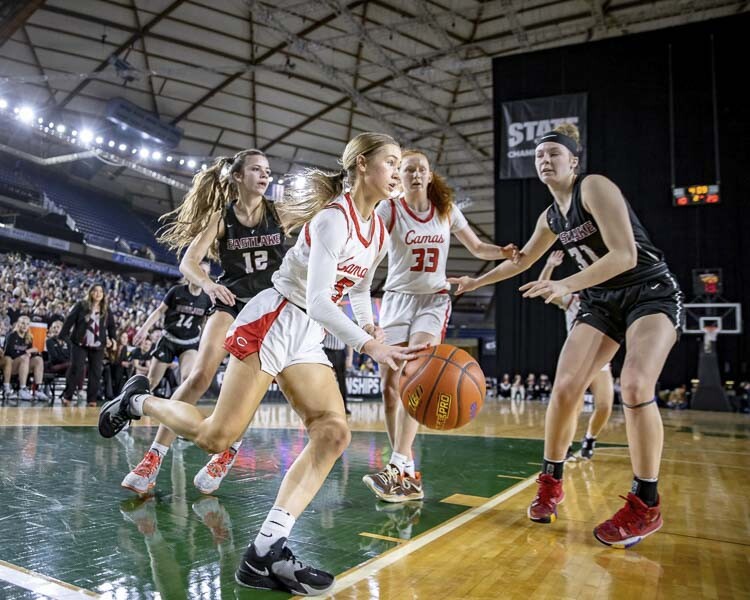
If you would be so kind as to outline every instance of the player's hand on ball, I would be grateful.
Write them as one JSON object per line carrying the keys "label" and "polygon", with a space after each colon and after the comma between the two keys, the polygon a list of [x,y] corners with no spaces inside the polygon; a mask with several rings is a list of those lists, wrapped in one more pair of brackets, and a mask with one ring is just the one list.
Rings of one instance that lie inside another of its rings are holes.
{"label": "player's hand on ball", "polygon": [[398,370],[402,367],[404,362],[415,359],[418,352],[428,347],[428,344],[423,344],[405,347],[397,346],[389,346],[372,339],[364,345],[361,352],[368,355],[377,363],[386,365],[394,370]]}
{"label": "player's hand on ball", "polygon": [[473,278],[466,276],[460,277],[450,277],[446,279],[451,285],[455,284],[458,286],[455,292],[456,295],[460,295],[474,290],[479,287],[477,280]]}
{"label": "player's hand on ball", "polygon": [[518,289],[523,292],[523,297],[528,298],[532,298],[541,296],[545,298],[545,303],[550,303],[553,299],[560,298],[572,292],[566,285],[560,281],[552,280],[538,280],[527,283]]}

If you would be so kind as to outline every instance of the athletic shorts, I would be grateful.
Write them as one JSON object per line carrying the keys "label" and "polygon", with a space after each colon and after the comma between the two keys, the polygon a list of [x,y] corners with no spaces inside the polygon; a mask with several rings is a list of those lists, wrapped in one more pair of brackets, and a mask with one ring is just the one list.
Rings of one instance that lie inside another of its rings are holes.
{"label": "athletic shorts", "polygon": [[422,332],[435,336],[442,340],[445,336],[452,306],[448,293],[422,294],[412,294],[388,291],[384,294],[380,311],[380,325],[386,336],[386,344],[397,344],[407,342],[412,334]]}
{"label": "athletic shorts", "polygon": [[682,301],[682,293],[673,275],[669,272],[643,283],[618,289],[590,288],[580,292],[580,306],[575,323],[585,323],[601,331],[620,344],[624,342],[627,329],[639,318],[654,314],[665,314],[670,320],[677,331],[679,337],[684,319],[684,311]]}
{"label": "athletic shorts", "polygon": [[286,368],[296,364],[321,364],[332,367],[323,349],[324,330],[322,326],[308,317],[307,313],[289,301],[273,288],[261,292],[248,301],[228,331],[224,346],[229,353],[241,360],[254,353],[258,353],[262,370],[274,377]]}
{"label": "athletic shorts", "polygon": [[199,342],[186,345],[177,344],[163,337],[161,337],[153,351],[151,353],[151,357],[156,359],[160,362],[169,364],[173,361],[175,357],[179,358],[181,354],[189,350],[197,350],[199,346]]}
{"label": "athletic shorts", "polygon": [[229,313],[235,320],[245,305],[243,301],[236,297],[234,306],[229,306],[219,299],[217,298],[214,303],[206,312],[207,317],[209,317],[217,311]]}

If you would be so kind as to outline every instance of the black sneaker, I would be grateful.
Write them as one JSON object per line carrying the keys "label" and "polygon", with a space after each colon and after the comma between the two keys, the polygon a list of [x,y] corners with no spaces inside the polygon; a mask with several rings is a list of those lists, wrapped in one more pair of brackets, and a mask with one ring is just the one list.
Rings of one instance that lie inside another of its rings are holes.
{"label": "black sneaker", "polygon": [[592,459],[594,452],[596,440],[593,438],[584,437],[581,443],[582,444],[581,451],[581,458],[588,460]]}
{"label": "black sneaker", "polygon": [[142,394],[148,394],[150,391],[149,381],[147,377],[142,375],[137,375],[130,378],[124,385],[120,394],[113,399],[102,406],[99,417],[98,428],[100,435],[106,438],[114,437],[118,433],[133,419],[137,420],[141,417],[130,412],[130,398],[135,395]]}
{"label": "black sneaker", "polygon": [[304,565],[297,560],[290,549],[286,545],[286,538],[282,538],[276,541],[265,556],[258,556],[254,543],[246,549],[235,575],[236,582],[243,586],[257,589],[278,590],[297,595],[312,596],[325,594],[333,587],[335,579],[332,574]]}

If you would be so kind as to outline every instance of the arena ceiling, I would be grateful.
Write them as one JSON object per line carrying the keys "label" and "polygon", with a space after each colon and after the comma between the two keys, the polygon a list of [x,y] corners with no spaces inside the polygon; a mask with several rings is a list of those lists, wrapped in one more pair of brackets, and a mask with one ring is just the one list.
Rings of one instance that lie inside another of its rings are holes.
{"label": "arena ceiling", "polygon": [[[39,117],[81,129],[102,122],[107,101],[119,95],[185,131],[175,155],[185,158],[185,165],[132,155],[127,163],[105,165],[91,180],[91,185],[124,193],[138,206],[160,214],[178,202],[193,171],[212,156],[230,154],[247,147],[262,148],[278,176],[308,165],[334,168],[346,141],[363,130],[386,130],[406,145],[426,149],[437,169],[448,177],[468,218],[482,239],[491,240],[494,228],[493,181],[493,139],[491,58],[678,25],[748,11],[749,2],[722,0],[560,0],[350,0],[148,0],[6,0],[0,10],[0,97],[30,106]],[[40,131],[29,133],[2,127],[0,142],[36,156],[54,156],[70,150],[70,145]],[[450,274],[476,274],[489,266],[455,245],[447,266]],[[484,288],[461,300],[457,308],[491,317],[492,288]],[[375,284],[382,285],[382,269]]]}

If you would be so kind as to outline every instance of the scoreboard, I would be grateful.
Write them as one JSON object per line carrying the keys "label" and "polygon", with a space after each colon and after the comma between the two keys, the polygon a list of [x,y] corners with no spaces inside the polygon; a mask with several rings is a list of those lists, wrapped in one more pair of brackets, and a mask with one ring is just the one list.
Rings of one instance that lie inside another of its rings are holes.
{"label": "scoreboard", "polygon": [[672,187],[673,197],[673,205],[678,207],[711,204],[716,204],[720,203],[719,184],[700,184],[698,185],[692,185],[685,187]]}

